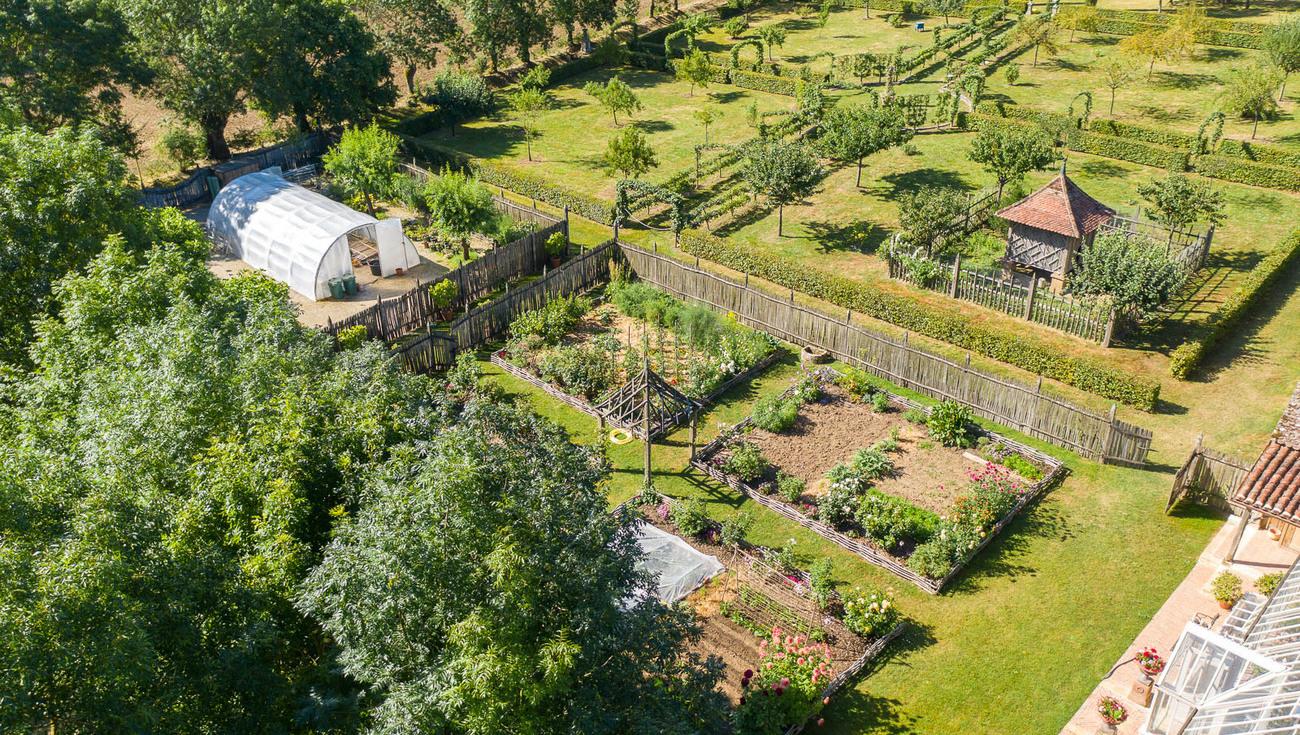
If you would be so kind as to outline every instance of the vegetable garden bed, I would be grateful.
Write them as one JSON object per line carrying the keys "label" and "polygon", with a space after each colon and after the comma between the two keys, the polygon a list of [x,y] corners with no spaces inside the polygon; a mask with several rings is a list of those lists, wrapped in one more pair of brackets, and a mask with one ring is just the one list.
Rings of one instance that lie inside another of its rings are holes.
{"label": "vegetable garden bed", "polygon": [[810,374],[786,392],[755,405],[754,413],[700,450],[691,465],[776,512],[931,593],[938,593],[1011,519],[1061,477],[1066,469],[1057,459],[972,424],[955,403],[929,409],[877,387],[866,374],[824,368]]}
{"label": "vegetable garden bed", "polygon": [[618,417],[600,409],[601,402],[640,375],[646,366],[695,406],[687,405],[651,425],[651,438],[658,437],[735,386],[761,373],[782,355],[774,339],[719,315],[706,307],[688,306],[663,292],[643,284],[616,279],[596,298],[575,297],[556,299],[537,311],[524,313],[512,325],[509,343],[490,357],[494,364],[572,407],[640,435],[640,417]]}
{"label": "vegetable garden bed", "polygon": [[842,595],[830,587],[829,579],[796,568],[783,551],[753,546],[742,540],[727,546],[722,543],[723,528],[687,503],[661,497],[641,505],[641,497],[623,504],[634,508],[647,523],[680,537],[698,551],[719,558],[726,570],[685,597],[681,602],[694,613],[702,634],[692,646],[699,655],[720,657],[725,670],[720,690],[737,710],[737,732],[769,731],[761,725],[770,722],[771,709],[763,685],[767,660],[778,666],[777,651],[791,647],[807,649],[809,662],[816,656],[825,662],[825,672],[800,683],[797,674],[787,677],[795,681],[788,698],[804,697],[806,708],[777,709],[782,713],[799,712],[793,719],[781,723],[792,734],[818,717],[824,702],[861,673],[905,627],[887,592],[855,589]]}

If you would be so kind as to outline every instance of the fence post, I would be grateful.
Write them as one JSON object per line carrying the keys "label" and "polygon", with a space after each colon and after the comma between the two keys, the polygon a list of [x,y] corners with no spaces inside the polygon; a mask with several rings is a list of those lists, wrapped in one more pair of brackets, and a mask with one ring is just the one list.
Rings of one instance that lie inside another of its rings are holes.
{"label": "fence post", "polygon": [[1110,455],[1111,447],[1115,430],[1115,422],[1117,407],[1113,402],[1109,411],[1107,422],[1107,429],[1101,453],[1100,459],[1104,464]]}
{"label": "fence post", "polygon": [[952,271],[951,281],[949,289],[949,297],[956,298],[957,296],[959,281],[961,270],[961,253],[955,255]]}
{"label": "fence post", "polygon": [[1024,319],[1027,321],[1032,321],[1032,315],[1038,280],[1037,275],[1032,275],[1024,312]]}
{"label": "fence post", "polygon": [[1107,348],[1111,345],[1116,319],[1116,309],[1112,306],[1106,326],[1102,344],[1103,348]]}
{"label": "fence post", "polygon": [[570,207],[566,204],[563,211],[564,218],[563,222],[564,222],[563,230],[565,239],[565,256],[568,257],[570,250]]}

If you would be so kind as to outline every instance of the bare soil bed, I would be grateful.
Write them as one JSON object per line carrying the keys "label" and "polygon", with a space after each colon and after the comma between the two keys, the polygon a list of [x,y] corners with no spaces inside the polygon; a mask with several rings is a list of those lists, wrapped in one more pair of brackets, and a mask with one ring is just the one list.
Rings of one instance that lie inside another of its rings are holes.
{"label": "bare soil bed", "polygon": [[882,413],[874,411],[870,405],[854,400],[840,387],[828,385],[821,400],[803,405],[796,425],[786,433],[775,434],[756,428],[747,437],[777,469],[807,482],[809,496],[815,497],[824,493],[828,484],[824,475],[838,463],[848,461],[855,452],[890,436],[897,428],[899,449],[890,455],[896,467],[895,473],[876,482],[874,486],[882,492],[904,498],[921,507],[943,515],[969,482],[967,472],[983,465],[968,458],[963,450],[945,447],[929,439],[925,427],[907,421],[898,407]]}

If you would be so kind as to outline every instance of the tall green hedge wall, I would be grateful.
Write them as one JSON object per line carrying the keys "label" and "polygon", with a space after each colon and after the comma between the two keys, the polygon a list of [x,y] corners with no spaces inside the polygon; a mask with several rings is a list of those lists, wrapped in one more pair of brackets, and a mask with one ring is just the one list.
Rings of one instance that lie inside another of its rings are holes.
{"label": "tall green hedge wall", "polygon": [[1193,165],[1195,171],[1205,176],[1240,183],[1270,188],[1294,191],[1300,191],[1300,169],[1292,166],[1277,166],[1253,162],[1247,159],[1221,155],[1202,155],[1195,158]]}
{"label": "tall green hedge wall", "polygon": [[1185,380],[1198,370],[1209,355],[1211,349],[1236,330],[1243,319],[1255,306],[1271,285],[1295,262],[1300,251],[1300,230],[1296,230],[1245,276],[1236,291],[1231,294],[1211,317],[1208,333],[1195,340],[1186,342],[1175,349],[1171,355],[1170,372],[1176,378]]}
{"label": "tall green hedge wall", "polygon": [[885,292],[866,283],[856,281],[809,266],[796,259],[774,255],[698,231],[689,229],[682,232],[681,248],[686,252],[890,323],[900,327],[1013,365],[1125,404],[1148,410],[1156,405],[1160,388],[1158,381],[1143,378],[1112,367],[1102,361],[1070,356],[1023,333],[996,329],[952,311],[920,303],[910,298]]}

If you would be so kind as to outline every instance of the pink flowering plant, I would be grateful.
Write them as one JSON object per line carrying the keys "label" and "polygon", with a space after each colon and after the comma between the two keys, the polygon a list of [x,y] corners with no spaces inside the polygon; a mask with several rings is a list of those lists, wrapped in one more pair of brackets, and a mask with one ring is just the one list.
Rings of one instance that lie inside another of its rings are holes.
{"label": "pink flowering plant", "polygon": [[736,735],[779,735],[792,726],[817,715],[830,699],[821,695],[834,676],[828,644],[811,642],[804,634],[790,634],[778,626],[773,628],[771,637],[760,642],[761,658],[756,670],[747,670],[741,681],[743,692],[740,702],[733,714],[733,725]]}
{"label": "pink flowering plant", "polygon": [[898,613],[889,593],[876,590],[865,591],[855,587],[852,591],[843,596],[843,622],[850,631],[866,638],[872,638],[884,635],[894,628],[898,621]]}

